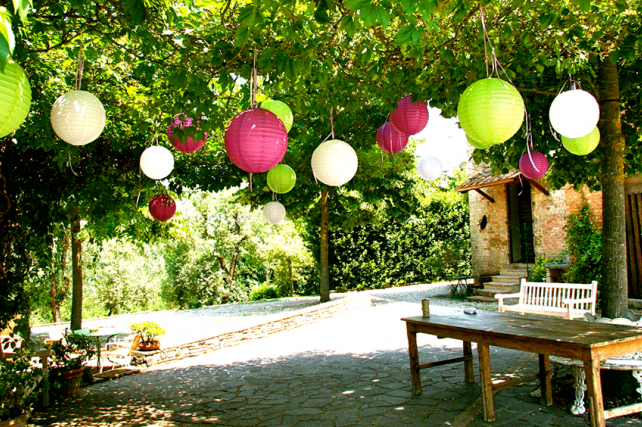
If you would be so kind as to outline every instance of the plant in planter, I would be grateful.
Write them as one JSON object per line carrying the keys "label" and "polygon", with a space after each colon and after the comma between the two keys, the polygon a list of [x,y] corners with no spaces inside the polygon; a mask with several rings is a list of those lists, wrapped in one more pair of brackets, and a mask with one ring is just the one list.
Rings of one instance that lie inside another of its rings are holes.
{"label": "plant in planter", "polygon": [[139,350],[155,350],[160,348],[160,343],[159,338],[165,335],[165,330],[156,323],[151,321],[146,321],[133,324],[129,328],[140,336]]}
{"label": "plant in planter", "polygon": [[32,363],[32,358],[33,352],[27,348],[16,348],[15,353],[9,358],[0,358],[0,426],[25,426],[31,410],[31,409],[38,396],[38,386],[43,377],[43,370]]}
{"label": "plant in planter", "polygon": [[64,396],[71,397],[75,396],[78,392],[84,365],[96,354],[95,344],[91,337],[83,335],[71,333],[66,331],[62,339],[52,344],[51,387]]}

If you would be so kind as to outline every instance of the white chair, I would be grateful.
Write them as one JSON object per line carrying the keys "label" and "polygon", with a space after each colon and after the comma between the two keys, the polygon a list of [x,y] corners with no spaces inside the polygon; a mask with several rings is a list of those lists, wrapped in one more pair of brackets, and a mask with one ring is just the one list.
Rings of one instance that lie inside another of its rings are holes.
{"label": "white chair", "polygon": [[[101,352],[101,359],[106,359],[111,363],[111,367],[113,370],[115,366],[119,365],[123,367],[131,365],[131,361],[132,353],[137,350],[140,342],[140,336],[137,333],[124,340],[107,343],[105,350]],[[100,373],[102,371],[105,363],[101,363]]]}

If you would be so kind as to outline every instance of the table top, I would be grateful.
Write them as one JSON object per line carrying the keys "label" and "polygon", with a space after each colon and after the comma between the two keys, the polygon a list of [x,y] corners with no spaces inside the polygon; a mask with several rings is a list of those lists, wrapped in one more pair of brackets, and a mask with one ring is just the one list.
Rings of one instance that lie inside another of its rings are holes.
{"label": "table top", "polygon": [[558,343],[562,342],[586,348],[590,348],[631,341],[642,340],[642,328],[620,325],[569,320],[551,317],[537,317],[506,313],[480,311],[473,315],[466,314],[460,311],[436,314],[428,317],[409,317],[401,320],[419,327],[424,326],[437,331],[454,331],[463,334],[476,334],[482,336],[489,336],[520,340],[524,338],[541,342]]}
{"label": "table top", "polygon": [[90,328],[85,328],[73,331],[73,333],[92,337],[102,337],[113,336],[122,334],[126,332],[126,330],[112,327],[103,327],[96,330],[88,329]]}

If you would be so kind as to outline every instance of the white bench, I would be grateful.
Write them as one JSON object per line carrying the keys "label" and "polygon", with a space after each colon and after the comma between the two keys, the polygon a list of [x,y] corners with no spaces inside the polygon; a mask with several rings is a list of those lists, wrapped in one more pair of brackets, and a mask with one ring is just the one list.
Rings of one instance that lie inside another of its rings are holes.
{"label": "white bench", "polygon": [[[495,297],[498,301],[499,312],[514,311],[522,314],[527,313],[548,315],[564,317],[568,319],[582,318],[586,312],[596,316],[597,280],[589,284],[552,283],[538,282],[528,282],[522,278],[519,293],[509,294],[496,294]],[[516,305],[505,305],[505,299],[520,299]]]}

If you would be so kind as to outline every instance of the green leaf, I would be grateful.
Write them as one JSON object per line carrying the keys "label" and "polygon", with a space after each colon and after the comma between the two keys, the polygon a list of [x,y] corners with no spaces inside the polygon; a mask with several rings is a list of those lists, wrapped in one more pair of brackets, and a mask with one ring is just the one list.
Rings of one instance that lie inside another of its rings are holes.
{"label": "green leaf", "polygon": [[237,29],[235,36],[235,45],[239,47],[245,45],[249,39],[250,33],[249,27],[245,26],[242,26]]}
{"label": "green leaf", "polygon": [[15,46],[15,38],[12,29],[11,21],[11,17],[9,13],[3,6],[0,10],[0,33],[3,39],[4,45],[3,49],[7,49],[9,53],[9,57],[13,53]]}
{"label": "green leaf", "polygon": [[143,24],[146,19],[147,11],[143,0],[127,0],[123,3],[125,14],[128,18],[133,26],[137,26]]}
{"label": "green leaf", "polygon": [[344,17],[341,22],[340,25],[341,30],[344,31],[351,37],[361,28],[360,23],[352,18],[352,16],[347,15],[349,16]]}
{"label": "green leaf", "polygon": [[14,13],[18,14],[23,22],[26,22],[29,9],[33,7],[33,0],[13,0],[14,9]]}
{"label": "green leaf", "polygon": [[238,21],[240,21],[243,26],[249,26],[253,24],[256,20],[257,16],[257,8],[253,5],[249,5],[243,8],[239,14]]}
{"label": "green leaf", "polygon": [[439,6],[439,0],[428,0],[426,1],[420,1],[418,7],[420,12],[422,16],[425,21],[429,21],[433,12],[437,10]]}
{"label": "green leaf", "polygon": [[407,26],[402,27],[397,34],[396,39],[396,43],[399,45],[405,44],[413,42],[414,38],[414,34],[416,31],[415,27],[410,25],[405,25]]}
{"label": "green leaf", "polygon": [[357,11],[361,9],[365,6],[367,5],[371,5],[371,1],[367,0],[347,0],[349,1],[345,2],[345,7],[349,10],[353,11]]}

